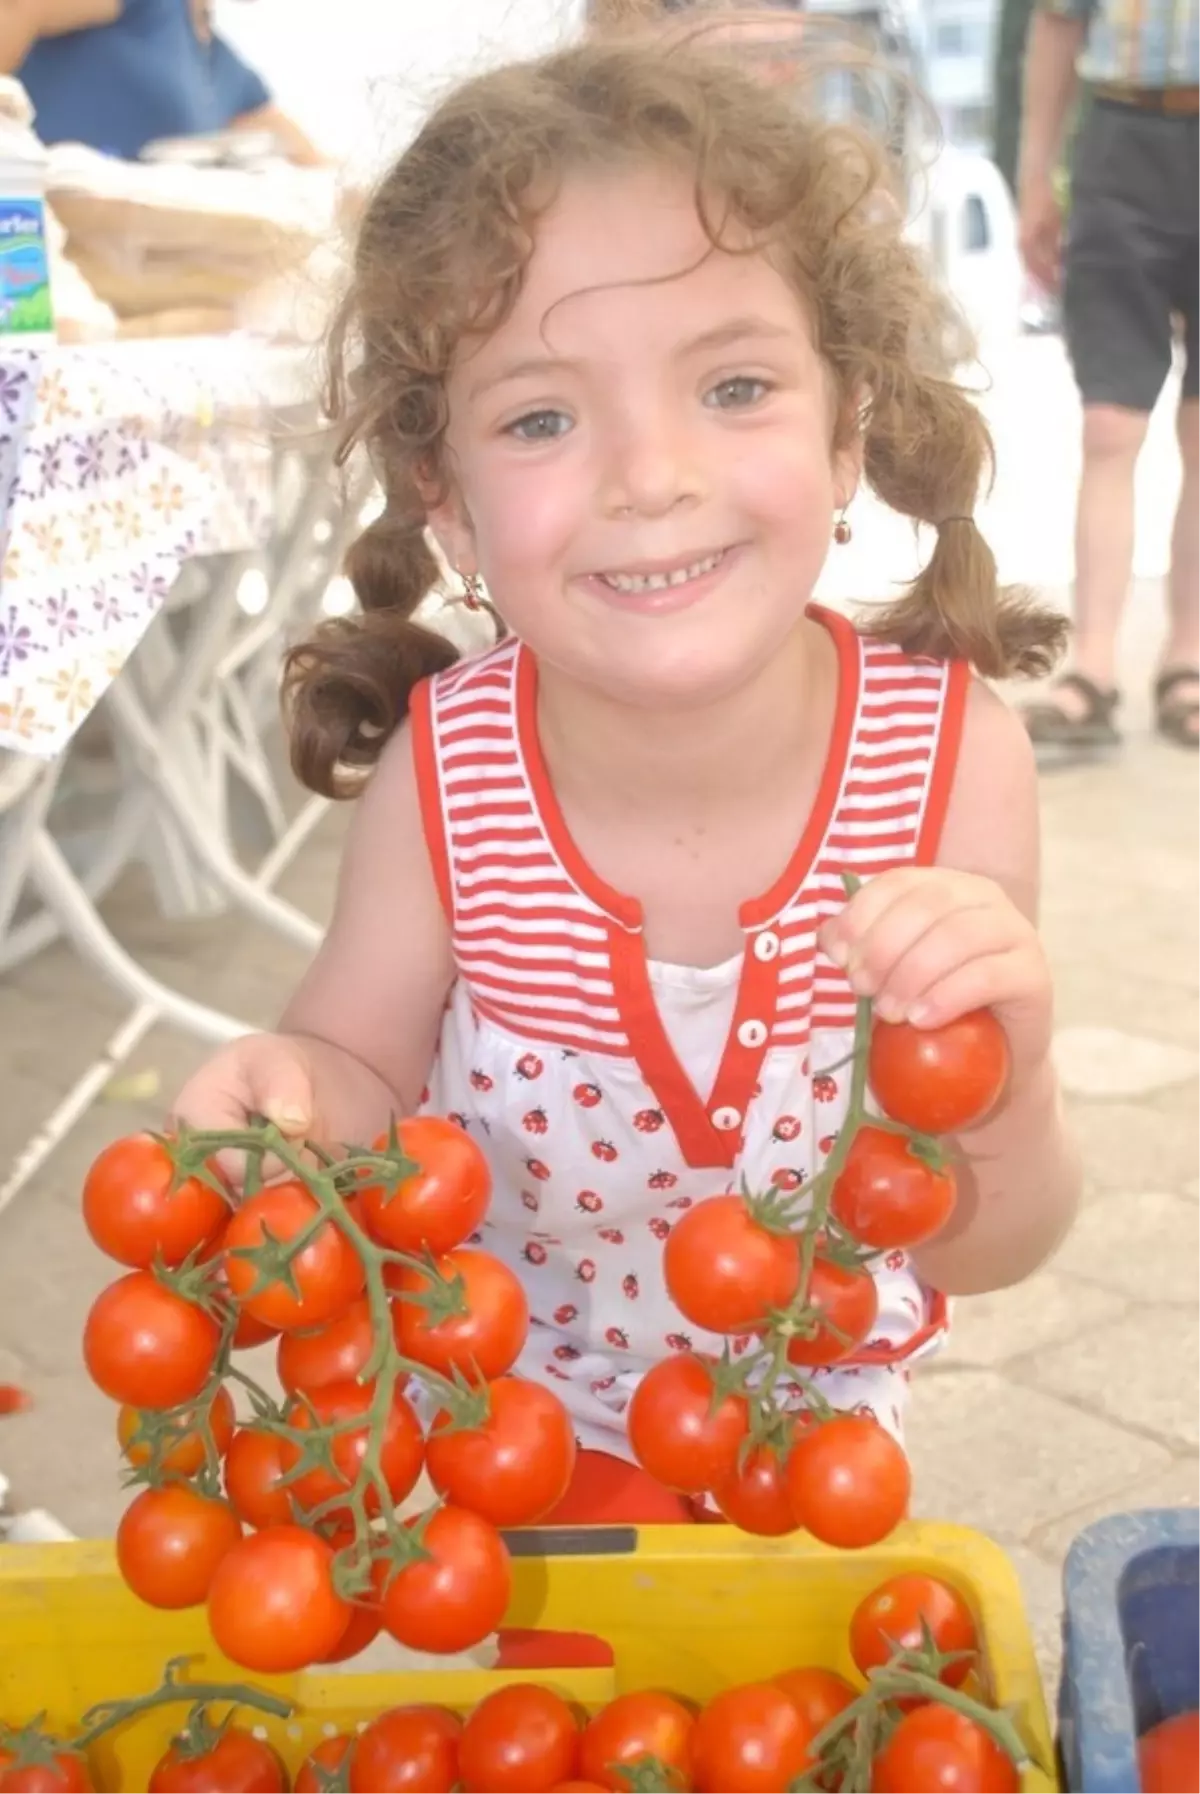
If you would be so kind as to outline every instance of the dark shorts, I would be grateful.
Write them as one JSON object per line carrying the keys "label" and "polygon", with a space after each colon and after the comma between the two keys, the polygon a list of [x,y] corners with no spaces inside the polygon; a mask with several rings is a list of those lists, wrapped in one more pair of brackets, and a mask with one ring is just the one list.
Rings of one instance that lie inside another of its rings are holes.
{"label": "dark shorts", "polygon": [[1197,397],[1200,360],[1197,347],[1198,151],[1197,119],[1163,115],[1098,100],[1092,104],[1077,141],[1065,259],[1064,322],[1067,345],[1083,401],[1151,412],[1170,370],[1174,347],[1181,339],[1185,348],[1184,396]]}

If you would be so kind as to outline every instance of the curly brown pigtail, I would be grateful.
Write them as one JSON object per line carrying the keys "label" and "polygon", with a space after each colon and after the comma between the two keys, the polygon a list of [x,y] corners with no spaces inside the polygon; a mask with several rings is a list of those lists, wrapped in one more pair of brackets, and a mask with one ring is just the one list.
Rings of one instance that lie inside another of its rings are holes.
{"label": "curly brown pigtail", "polygon": [[965,659],[985,678],[1038,677],[1049,671],[1065,648],[1067,619],[1041,605],[1028,589],[999,586],[995,557],[972,515],[980,487],[993,468],[993,447],[987,424],[969,394],[950,379],[931,376],[900,360],[890,365],[886,386],[871,400],[865,421],[864,470],[870,485],[893,510],[936,528],[936,540],[928,563],[899,600],[867,615],[863,625],[868,633],[896,642],[908,651],[933,657]]}
{"label": "curly brown pigtail", "polygon": [[325,621],[309,639],[288,651],[284,672],[284,702],[289,725],[291,766],[306,788],[334,799],[355,796],[386,740],[406,714],[412,687],[423,677],[453,664],[458,652],[448,639],[412,618],[412,612],[438,582],[441,570],[427,542],[422,523],[389,506],[361,535],[346,555],[345,570],[362,607],[362,615]]}

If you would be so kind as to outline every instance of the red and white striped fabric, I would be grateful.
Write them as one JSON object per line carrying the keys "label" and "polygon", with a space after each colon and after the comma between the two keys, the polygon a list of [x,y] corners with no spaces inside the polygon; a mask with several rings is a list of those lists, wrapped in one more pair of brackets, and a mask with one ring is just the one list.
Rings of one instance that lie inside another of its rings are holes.
{"label": "red and white striped fabric", "polygon": [[[891,645],[862,638],[843,617],[815,610],[835,637],[840,671],[833,735],[813,813],[785,871],[770,890],[740,906],[744,951],[727,965],[699,970],[647,961],[638,903],[599,880],[568,835],[536,737],[536,660],[511,640],[418,686],[411,708],[426,841],[452,931],[457,973],[426,1101],[429,1109],[457,1116],[485,1145],[497,1183],[485,1243],[523,1276],[536,1322],[519,1370],[555,1386],[573,1411],[582,1442],[607,1451],[623,1450],[623,1411],[638,1375],[666,1351],[717,1345],[688,1327],[665,1293],[660,1247],[679,1211],[729,1187],[794,1187],[824,1163],[845,1109],[844,1078],[833,1071],[849,1047],[855,999],[843,975],[816,949],[819,925],[843,904],[846,872],[867,879],[896,866],[933,861],[950,790],[967,686],[967,668],[911,658]],[[898,1430],[908,1362],[944,1328],[944,1301],[922,1289],[903,1254],[878,1262],[880,1313],[875,1333],[855,1358],[820,1376],[834,1405],[869,1406]]]}

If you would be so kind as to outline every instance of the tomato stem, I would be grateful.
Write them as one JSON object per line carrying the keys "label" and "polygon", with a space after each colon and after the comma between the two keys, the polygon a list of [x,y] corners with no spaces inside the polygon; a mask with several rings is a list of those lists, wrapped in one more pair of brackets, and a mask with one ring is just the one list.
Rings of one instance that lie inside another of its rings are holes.
{"label": "tomato stem", "polygon": [[[372,1354],[356,1380],[373,1391],[368,1409],[346,1420],[294,1428],[270,1397],[230,1362],[238,1305],[226,1295],[221,1299],[222,1339],[211,1383],[228,1375],[250,1392],[258,1426],[297,1447],[300,1457],[280,1481],[291,1485],[315,1467],[340,1476],[333,1454],[333,1441],[349,1432],[366,1431],[366,1445],[354,1482],[302,1515],[307,1524],[335,1518],[351,1522],[353,1537],[334,1562],[334,1581],[339,1593],[350,1600],[368,1591],[373,1558],[384,1555],[398,1568],[424,1555],[420,1529],[397,1521],[381,1458],[396,1389],[404,1378],[411,1378],[455,1417],[478,1412],[478,1391],[400,1353],[391,1320],[394,1301],[409,1301],[427,1310],[433,1323],[466,1310],[463,1279],[443,1276],[432,1256],[420,1257],[383,1246],[370,1237],[347,1204],[367,1173],[393,1189],[421,1168],[402,1151],[393,1122],[387,1150],[371,1152],[356,1148],[342,1159],[290,1142],[273,1123],[264,1120],[256,1125],[231,1131],[182,1131],[169,1147],[182,1167],[204,1164],[222,1152],[244,1153],[249,1177],[273,1159],[312,1196],[318,1210],[290,1240],[277,1240],[264,1232],[263,1245],[238,1251],[259,1272],[254,1291],[276,1281],[294,1282],[291,1269],[297,1257],[326,1224],[336,1226],[351,1245],[362,1265],[373,1334]],[[390,1291],[384,1272],[395,1265],[421,1274],[422,1288],[410,1293]],[[207,1493],[219,1488],[219,1456],[210,1433],[205,1433]],[[194,1409],[211,1398],[212,1386],[187,1406]]]}
{"label": "tomato stem", "polygon": [[167,1704],[186,1702],[195,1707],[203,1707],[212,1702],[228,1702],[235,1707],[250,1707],[280,1718],[289,1718],[293,1710],[292,1702],[244,1684],[190,1683],[178,1679],[188,1659],[176,1658],[166,1663],[161,1684],[149,1693],[122,1701],[102,1702],[88,1709],[82,1716],[83,1730],[68,1741],[59,1740],[41,1731],[37,1721],[20,1733],[12,1732],[0,1724],[0,1742],[6,1750],[37,1741],[52,1748],[81,1754],[106,1733],[142,1713]]}

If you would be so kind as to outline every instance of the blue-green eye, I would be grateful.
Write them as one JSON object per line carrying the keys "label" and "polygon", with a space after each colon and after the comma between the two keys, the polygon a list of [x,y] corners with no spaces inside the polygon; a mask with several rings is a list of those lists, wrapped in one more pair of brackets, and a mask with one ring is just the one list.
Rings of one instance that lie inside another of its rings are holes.
{"label": "blue-green eye", "polygon": [[744,408],[760,401],[770,389],[768,383],[760,378],[748,376],[735,376],[720,382],[705,395],[705,403],[717,409],[735,409]]}
{"label": "blue-green eye", "polygon": [[543,409],[529,413],[506,426],[505,433],[514,436],[523,442],[538,443],[554,440],[563,435],[572,427],[571,420],[564,412],[552,409]]}

